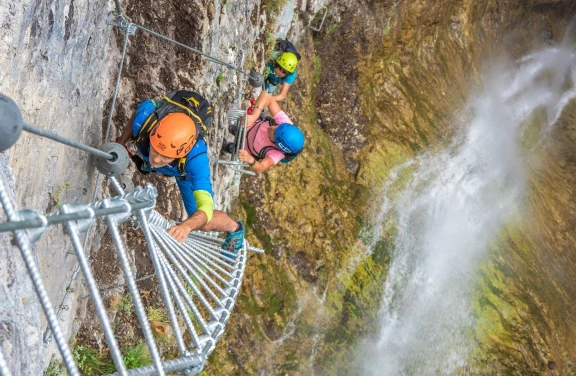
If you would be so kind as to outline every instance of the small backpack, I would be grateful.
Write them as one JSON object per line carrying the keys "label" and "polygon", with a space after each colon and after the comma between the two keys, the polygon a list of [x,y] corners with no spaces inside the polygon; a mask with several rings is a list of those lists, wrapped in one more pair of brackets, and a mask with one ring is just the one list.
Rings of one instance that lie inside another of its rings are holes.
{"label": "small backpack", "polygon": [[[135,134],[135,142],[139,149],[144,153],[149,149],[149,137],[156,124],[163,118],[170,113],[179,112],[186,114],[193,120],[196,127],[196,135],[197,141],[203,139],[208,133],[212,122],[213,114],[213,109],[210,103],[206,99],[196,92],[184,90],[172,92],[165,96],[159,101],[147,100],[140,104],[136,112],[135,122],[143,124],[137,136]],[[171,165],[177,166],[180,173],[185,173],[186,156],[175,160]]]}
{"label": "small backpack", "polygon": [[279,52],[280,54],[285,52],[289,52],[293,53],[296,57],[299,62],[301,58],[301,56],[298,52],[294,46],[290,41],[281,39],[278,39],[276,43],[275,50]]}

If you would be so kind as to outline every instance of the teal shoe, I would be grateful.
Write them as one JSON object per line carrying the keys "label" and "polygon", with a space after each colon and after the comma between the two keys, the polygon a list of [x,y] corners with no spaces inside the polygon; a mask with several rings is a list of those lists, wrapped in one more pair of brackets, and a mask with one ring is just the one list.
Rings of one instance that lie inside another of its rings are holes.
{"label": "teal shoe", "polygon": [[[221,248],[225,251],[230,253],[237,254],[243,246],[243,241],[245,232],[244,223],[241,221],[236,221],[240,227],[237,231],[228,233],[223,243]],[[229,254],[225,254],[226,256],[231,257]]]}

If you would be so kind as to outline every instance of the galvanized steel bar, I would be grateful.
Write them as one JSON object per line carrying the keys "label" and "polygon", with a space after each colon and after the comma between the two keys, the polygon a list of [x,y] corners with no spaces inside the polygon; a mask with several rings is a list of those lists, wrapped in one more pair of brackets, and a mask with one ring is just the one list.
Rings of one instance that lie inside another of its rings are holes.
{"label": "galvanized steel bar", "polygon": [[[204,364],[206,360],[206,354],[200,353],[202,354],[194,354],[176,359],[160,363],[166,372],[173,372],[186,369],[191,370],[195,373],[199,373],[201,371]],[[128,373],[129,376],[141,376],[156,375],[156,372],[154,366],[148,366],[142,367],[135,369],[129,370]],[[116,373],[110,375],[117,375]]]}
{"label": "galvanized steel bar", "polygon": [[148,33],[177,45],[200,55],[211,61],[221,65],[225,66],[242,74],[250,78],[254,78],[247,73],[240,69],[236,66],[230,63],[227,63],[216,58],[206,54],[200,51],[163,35],[146,28],[143,26],[137,24],[133,24],[135,27],[147,32]]}
{"label": "galvanized steel bar", "polygon": [[[151,330],[141,299],[140,294],[133,277],[128,258],[117,227],[118,225],[117,219],[111,216],[107,216],[106,221],[119,258],[120,264],[123,270],[134,305],[136,313],[140,323],[146,342],[148,345],[151,357],[157,372],[160,375],[165,375],[161,365],[160,357]],[[108,199],[103,201],[104,207],[110,207],[113,203]],[[129,205],[126,201],[125,205]]]}
{"label": "galvanized steel bar", "polygon": [[118,15],[119,16],[123,16],[123,14],[120,2],[119,0],[114,0],[116,8]]}
{"label": "galvanized steel bar", "polygon": [[[220,306],[222,306],[220,300],[202,279],[198,275],[193,268],[186,268],[192,275],[192,276],[216,303]],[[182,267],[180,257],[173,252],[168,252],[168,256],[172,262],[178,269],[182,275],[188,276],[188,274],[184,272]],[[216,314],[213,310],[208,301],[200,289],[196,292],[196,289],[194,289],[198,296],[200,300],[209,310],[212,317],[217,318]],[[165,238],[170,235],[168,235],[164,236],[164,241],[171,241]],[[178,246],[174,247],[169,247],[170,251],[171,251]],[[175,245],[180,245],[172,238],[176,244],[172,243]],[[160,235],[163,236],[162,232],[158,231]]]}
{"label": "galvanized steel bar", "polygon": [[[173,282],[177,285],[180,291],[184,291],[183,297],[199,324],[205,334],[209,335],[211,334],[208,326],[206,322],[197,307],[181,282],[178,278],[176,274],[172,271]],[[193,339],[194,344],[198,349],[200,345],[200,339],[194,327],[192,325],[191,335]],[[179,308],[184,316],[189,314],[184,306]],[[167,260],[162,256],[163,261],[166,265],[168,264]]]}
{"label": "galvanized steel bar", "polygon": [[[162,238],[158,236],[158,230],[152,228],[152,231],[156,239],[161,243],[166,254],[172,263],[172,264],[176,266],[186,282],[192,289],[204,307],[209,311],[211,315],[215,315],[215,314],[212,308],[196,285],[177,263],[175,263],[173,257],[170,252],[166,252],[167,245]],[[203,329],[206,333],[210,333],[207,327],[203,321],[203,319],[194,303],[191,307],[194,313],[199,320]]]}
{"label": "galvanized steel bar", "polygon": [[[12,222],[0,223],[0,232],[5,232],[23,229],[38,228],[44,227],[45,223],[42,219],[38,218],[39,219],[24,220]],[[59,212],[45,216],[46,221],[50,225],[60,224],[78,220],[89,219],[87,212],[67,213]],[[94,208],[93,210],[94,216],[99,217],[109,215],[122,213],[125,209],[121,207],[114,207],[112,208]],[[150,203],[143,202],[131,204],[132,208],[136,210],[148,207]]]}
{"label": "galvanized steel bar", "polygon": [[[190,236],[192,239],[197,238],[213,241],[222,244],[222,239],[207,235],[197,232],[196,232]],[[249,251],[257,253],[265,253],[264,250],[260,249],[261,248],[254,247],[247,245],[247,251]],[[245,242],[247,242],[246,239]]]}
{"label": "galvanized steel bar", "polygon": [[119,181],[118,181],[116,177],[112,176],[110,176],[109,179],[115,189],[119,195],[124,195],[125,193],[123,188]]}
{"label": "galvanized steel bar", "polygon": [[[207,279],[216,290],[224,295],[224,290],[203,270],[199,267],[184,253],[182,249],[177,249],[175,254],[179,259],[191,272],[195,273],[194,269],[198,271],[205,279]],[[217,273],[212,270],[211,268],[205,267],[208,270],[227,287],[229,287],[228,282]],[[207,287],[204,288],[207,289]]]}
{"label": "galvanized steel bar", "polygon": [[[231,273],[225,270],[221,267],[212,261],[208,259],[205,258],[205,256],[199,254],[195,254],[192,252],[188,252],[188,253],[196,262],[200,262],[203,266],[207,267],[211,267],[219,271],[226,276],[230,278],[234,277]],[[204,259],[204,261],[201,260]],[[206,261],[206,263],[203,262]],[[207,263],[208,265],[205,264]]]}
{"label": "galvanized steel bar", "polygon": [[[187,292],[179,282],[177,276],[161,253],[159,258],[166,274],[169,287],[176,302],[176,304],[181,313],[181,316],[184,320],[186,326],[192,337],[194,347],[199,348],[200,344],[199,338],[193,324],[190,320],[188,312],[181,298],[180,294],[187,296]],[[181,354],[185,356],[186,348],[181,332],[180,337],[176,337],[179,348],[181,339]]]}
{"label": "galvanized steel bar", "polygon": [[[31,250],[31,246],[27,236],[23,231],[14,231],[13,233],[31,278],[38,297],[46,316],[49,325],[54,335],[65,365],[70,375],[75,376],[79,375],[79,371],[73,359],[71,351],[67,341],[64,337],[46,290],[42,281],[39,270],[34,260],[34,256]],[[18,219],[15,209],[5,190],[4,182],[0,178],[0,200],[3,206],[8,220],[13,221]]]}
{"label": "galvanized steel bar", "polygon": [[[172,297],[175,299],[176,306],[181,313],[181,315],[186,316],[186,311],[182,307],[182,303],[176,287],[175,286],[169,269],[165,262],[161,252],[159,252],[158,257],[162,270],[161,271],[165,278],[167,285]],[[176,321],[175,325],[173,324],[174,335],[178,349],[179,349],[180,355],[185,356],[186,354],[186,346],[183,338],[183,334],[177,321]]]}
{"label": "galvanized steel bar", "polygon": [[197,241],[191,240],[186,242],[186,246],[190,249],[194,248],[194,252],[191,252],[206,261],[211,261],[217,263],[222,267],[228,268],[233,271],[234,267],[235,259],[225,256],[224,252],[226,252],[220,248],[221,244],[215,245],[209,245],[204,243],[204,241]]}
{"label": "galvanized steel bar", "polygon": [[218,263],[221,266],[227,268],[231,270],[234,269],[235,260],[225,255],[220,243],[212,243],[206,244],[206,240],[202,239],[198,239],[188,238],[190,239],[186,242],[186,246],[194,248],[195,252],[202,255],[206,258],[208,258],[214,262]]}
{"label": "galvanized steel bar", "polygon": [[[190,267],[184,263],[181,256],[176,252],[172,252],[173,254],[179,262],[185,264],[186,268],[198,282],[209,295],[220,305],[221,303],[218,298],[213,292],[206,284],[201,277],[200,278],[192,266]],[[182,248],[182,245],[173,243],[174,247],[171,247],[171,250],[175,251],[179,251],[179,248]],[[170,241],[165,237],[169,237],[169,235],[165,235],[159,230],[160,235],[163,236],[166,241]],[[197,266],[196,269],[200,270]],[[178,264],[175,261],[174,264]]]}
{"label": "galvanized steel bar", "polygon": [[[178,258],[182,257],[181,261],[184,266],[188,269],[193,268],[205,279],[219,292],[223,295],[225,295],[224,291],[221,286],[216,283],[205,271],[191,263],[188,259],[181,249],[176,249],[176,253],[175,253]],[[222,278],[221,282],[228,287],[227,281]],[[215,275],[219,275],[216,272]]]}
{"label": "galvanized steel bar", "polygon": [[[71,240],[76,253],[77,258],[94,305],[96,313],[103,329],[105,337],[109,347],[110,352],[118,373],[123,376],[126,375],[126,368],[110,322],[98,290],[98,287],[78,235],[78,229],[75,222],[71,221],[67,223],[68,234]],[[65,212],[71,209],[66,204],[61,208]],[[86,211],[93,215],[93,210],[87,207]]]}
{"label": "galvanized steel bar", "polygon": [[53,133],[49,131],[37,128],[27,123],[23,123],[23,130],[52,140],[72,147],[78,149],[82,150],[97,156],[110,160],[114,160],[116,157],[113,155],[100,150],[66,138]]}
{"label": "galvanized steel bar", "polygon": [[140,210],[138,213],[140,224],[146,240],[152,261],[152,262],[157,274],[162,296],[166,305],[169,319],[173,328],[178,328],[178,322],[175,310],[168,287],[167,277],[163,270],[163,266],[160,260],[160,253],[154,240],[146,214],[144,210]]}

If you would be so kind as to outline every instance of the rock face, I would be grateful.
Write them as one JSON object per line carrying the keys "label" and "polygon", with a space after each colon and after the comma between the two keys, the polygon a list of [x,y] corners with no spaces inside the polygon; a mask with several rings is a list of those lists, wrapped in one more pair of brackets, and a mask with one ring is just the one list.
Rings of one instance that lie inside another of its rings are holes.
{"label": "rock face", "polygon": [[[305,27],[324,1],[300,0],[288,4],[296,11],[289,36],[303,54],[297,80],[282,108],[306,132],[306,148],[300,157],[257,178],[244,178],[234,213],[246,221],[250,243],[266,248],[267,254],[250,257],[241,295],[228,329],[206,367],[213,374],[357,374],[359,340],[374,334],[383,287],[392,253],[393,232],[373,235],[381,190],[392,169],[426,148],[442,147],[455,131],[448,126],[452,115],[480,83],[479,76],[489,57],[504,51],[516,58],[540,45],[558,41],[576,9],[572,0],[494,1],[431,1],[334,0],[327,4],[328,16],[320,33]],[[551,137],[551,148],[543,150],[543,162],[532,167],[529,198],[532,210],[523,221],[504,229],[478,280],[477,314],[481,325],[475,336],[479,351],[468,374],[567,374],[574,372],[576,346],[574,236],[576,170],[573,146],[576,106],[568,105]],[[106,119],[124,35],[105,24],[112,16],[109,2],[15,1],[0,8],[1,35],[0,88],[21,106],[26,121],[91,145],[99,145],[105,136]],[[243,90],[242,76],[140,31],[130,38],[109,139],[125,127],[138,102],[180,87],[199,90],[216,105],[216,125],[209,137],[211,161],[216,162],[226,131],[225,115]],[[185,2],[137,0],[122,3],[128,19],[240,67],[260,69],[266,54],[262,32],[271,18],[262,9],[278,3],[273,1],[196,1]],[[26,133],[12,150],[0,156],[0,175],[20,206],[49,212],[62,202],[89,202],[95,174],[84,154]],[[51,352],[41,354],[42,316],[16,249],[5,235],[0,237],[0,339],[15,374],[38,374]],[[75,261],[62,252],[70,246],[54,228],[37,246],[38,258],[53,302],[59,305]],[[227,209],[238,192],[239,177],[226,167],[213,166],[217,207]],[[176,219],[184,214],[174,182],[153,177],[161,196],[159,208]],[[101,228],[92,247],[95,267],[106,262],[106,247],[100,249]],[[123,280],[108,269],[97,280],[107,286]],[[134,172],[136,184],[149,180]],[[66,314],[65,325],[70,328],[72,315]],[[69,303],[71,313],[77,303]]]}
{"label": "rock face", "polygon": [[[102,106],[108,93],[101,84],[108,81],[110,63],[107,45],[110,27],[106,24],[110,10],[108,1],[83,2],[73,1],[13,1],[2,5],[0,12],[2,27],[0,31],[0,90],[18,104],[26,122],[92,146],[98,146],[101,141]],[[15,180],[12,184],[15,202],[19,208],[29,208],[48,213],[63,202],[88,202],[94,188],[94,170],[86,154],[34,135],[23,133],[18,142],[2,158],[2,166],[10,164]],[[32,294],[31,286],[21,260],[20,252],[9,243],[5,235],[0,243],[0,254],[5,267],[0,268],[0,277],[5,287],[0,315],[3,319],[3,351],[9,355],[14,374],[40,374],[42,367],[42,335],[46,324],[37,299]],[[70,244],[63,239],[59,230],[54,228],[36,245],[37,259],[49,294],[55,307],[59,305],[70,278],[74,260],[65,253]],[[76,302],[68,302],[71,311],[75,310]],[[4,182],[8,181],[10,174],[3,176]]]}
{"label": "rock face", "polygon": [[[238,190],[233,170],[216,166],[222,140],[227,136],[225,113],[246,86],[245,77],[219,65],[208,64],[197,55],[140,31],[130,37],[110,133],[106,134],[107,121],[124,35],[106,23],[113,20],[113,2],[57,1],[15,1],[0,7],[1,31],[0,90],[16,101],[28,123],[91,146],[99,146],[107,137],[110,141],[123,129],[139,101],[179,88],[198,90],[216,104],[215,125],[209,137],[217,207],[226,209]],[[135,1],[121,2],[128,19],[243,69],[248,58],[254,66],[263,49],[252,50],[266,22],[257,2],[164,2]],[[63,203],[90,203],[95,183],[95,173],[91,158],[84,153],[54,142],[24,133],[14,147],[1,156],[2,178],[10,187],[18,207],[35,209],[43,213],[50,213]],[[0,308],[2,345],[15,374],[40,374],[55,350],[53,341],[49,351],[42,351],[41,341],[46,324],[23,267],[18,250],[10,245],[8,236],[2,235],[0,246],[1,261],[0,278],[4,287]],[[55,226],[36,246],[37,257],[53,306],[58,307],[70,280],[76,260],[65,252],[72,247]],[[155,179],[163,196],[161,207],[177,219],[183,216],[183,207],[174,184],[163,179]],[[63,317],[63,325],[70,336],[78,297],[83,294],[80,282],[67,304]],[[87,247],[97,253],[104,230],[98,227]],[[97,198],[110,194],[99,181]],[[119,281],[116,276],[102,281],[108,286]],[[136,183],[146,181],[141,176]]]}
{"label": "rock face", "polygon": [[[329,14],[323,31],[310,40],[310,34],[300,34],[298,48],[304,52],[297,80],[283,109],[304,129],[308,143],[301,157],[285,166],[281,165],[255,180],[246,178],[237,211],[250,224],[249,238],[268,249],[268,254],[251,258],[237,316],[233,317],[233,328],[224,339],[226,345],[217,348],[209,370],[253,374],[362,374],[356,367],[363,357],[355,352],[360,338],[370,337],[379,326],[377,313],[392,249],[393,232],[383,234],[379,242],[371,237],[371,218],[380,204],[378,196],[392,169],[425,149],[441,147],[453,136],[452,115],[481,84],[480,75],[492,57],[504,54],[515,59],[543,45],[559,42],[576,7],[572,1],[505,2],[495,1],[424,2],[344,1],[329,2]],[[575,333],[574,308],[574,249],[572,236],[575,213],[573,190],[573,153],[569,151],[574,129],[574,106],[566,107],[543,157],[546,162],[533,166],[529,196],[531,211],[524,220],[503,232],[476,283],[479,291],[474,304],[479,320],[475,339],[479,349],[464,374],[547,374],[550,369],[565,375],[574,372]]]}

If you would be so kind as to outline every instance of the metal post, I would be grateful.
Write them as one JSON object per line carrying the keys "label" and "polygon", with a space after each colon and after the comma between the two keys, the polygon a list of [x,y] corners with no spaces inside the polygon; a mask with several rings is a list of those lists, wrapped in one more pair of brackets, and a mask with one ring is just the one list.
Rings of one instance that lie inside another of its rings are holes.
{"label": "metal post", "polygon": [[42,137],[48,138],[55,141],[87,152],[106,159],[109,160],[115,160],[117,157],[111,154],[89,146],[68,139],[48,131],[37,128],[29,124],[23,123],[23,129],[27,132],[38,135]]}
{"label": "metal post", "polygon": [[119,17],[122,17],[123,15],[122,9],[120,3],[120,1],[118,0],[114,0],[115,2],[116,9]]}
{"label": "metal post", "polygon": [[[117,342],[103,303],[98,291],[98,287],[87,258],[79,238],[77,224],[71,221],[67,223],[68,233],[72,242],[81,269],[95,308],[99,320],[102,326],[106,340],[108,344],[117,372],[122,376],[126,376],[126,368]],[[65,204],[62,209],[65,212],[73,209]],[[87,207],[86,211],[94,218],[93,210]]]}
{"label": "metal post", "polygon": [[[106,219],[113,242],[130,291],[136,313],[138,318],[154,364],[157,372],[161,376],[165,375],[161,365],[160,357],[151,330],[141,299],[140,294],[137,287],[130,267],[130,263],[125,250],[117,227],[119,222],[112,216],[108,216]],[[103,201],[104,207],[109,207],[113,205],[112,200],[108,199]],[[123,203],[128,213],[131,211],[130,205],[126,202]]]}
{"label": "metal post", "polygon": [[150,225],[143,209],[138,212],[140,224],[146,240],[154,268],[156,271],[161,289],[162,296],[166,304],[169,318],[173,328],[178,328],[178,322],[172,300],[167,285],[167,277],[164,273],[159,257],[159,252],[150,230]]}
{"label": "metal post", "polygon": [[[40,272],[34,260],[34,256],[30,248],[31,246],[27,235],[22,231],[14,231],[14,237],[19,248],[29,273],[50,327],[54,335],[65,365],[70,375],[75,376],[80,376],[79,371],[74,361],[71,351],[58,322],[46,290],[41,279]],[[5,190],[3,181],[0,178],[0,199],[7,217],[10,222],[18,219],[13,205]]]}

